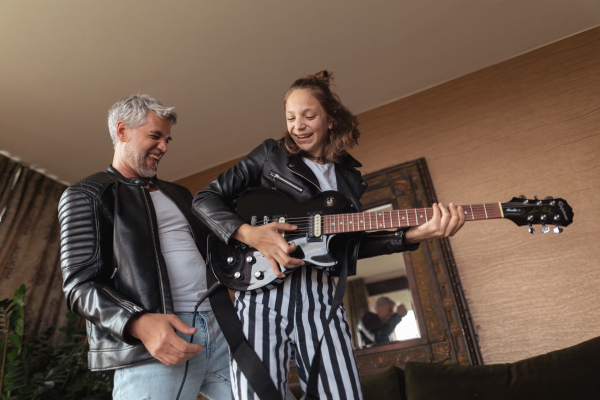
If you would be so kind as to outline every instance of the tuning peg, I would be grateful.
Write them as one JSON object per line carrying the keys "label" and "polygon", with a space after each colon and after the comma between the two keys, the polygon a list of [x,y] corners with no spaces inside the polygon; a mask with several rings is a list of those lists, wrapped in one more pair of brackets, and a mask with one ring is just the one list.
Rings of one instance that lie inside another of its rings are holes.
{"label": "tuning peg", "polygon": [[551,200],[554,198],[551,196],[547,196],[543,199],[546,200]]}
{"label": "tuning peg", "polygon": [[560,225],[556,224],[554,229],[554,233],[558,234],[563,232],[563,228],[562,228],[558,226]]}
{"label": "tuning peg", "polygon": [[538,196],[534,196],[534,199],[537,200],[538,200]]}
{"label": "tuning peg", "polygon": [[535,234],[535,230],[532,225],[533,224],[529,223],[529,230],[528,228],[529,233],[534,234]]}
{"label": "tuning peg", "polygon": [[545,234],[549,232],[550,230],[551,229],[544,224],[546,223],[542,223],[541,232]]}
{"label": "tuning peg", "polygon": [[519,198],[522,199],[526,199],[526,196],[524,195],[520,195]]}

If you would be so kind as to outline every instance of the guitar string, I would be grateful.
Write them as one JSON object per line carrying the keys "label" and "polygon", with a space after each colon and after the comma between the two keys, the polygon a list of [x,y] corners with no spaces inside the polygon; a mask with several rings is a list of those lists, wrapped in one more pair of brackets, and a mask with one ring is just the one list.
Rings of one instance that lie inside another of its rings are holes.
{"label": "guitar string", "polygon": [[[395,214],[379,215],[374,217],[367,212],[361,221],[356,224],[367,224],[367,222],[363,222],[364,219],[369,218],[372,223],[374,219],[378,219],[382,221],[393,223],[394,220],[399,221],[403,221],[405,217],[401,214],[405,214],[407,210],[396,210]],[[472,213],[469,208],[464,214],[468,217],[487,218],[499,216],[498,211],[500,210],[485,210],[482,208],[476,210],[474,205]],[[310,217],[296,217],[294,218],[286,218],[284,222],[289,223],[294,222],[295,226],[301,223],[309,223]],[[349,215],[357,215],[355,214],[337,214],[341,220],[354,220],[354,217],[350,218]],[[408,211],[408,221],[416,221],[417,217],[411,214],[413,213]],[[426,213],[427,218],[432,218],[433,214],[429,208]],[[268,219],[267,223],[276,222],[280,220],[275,218],[273,219]],[[264,221],[260,221],[257,225],[265,225]],[[423,219],[423,213],[418,218],[419,220]]]}

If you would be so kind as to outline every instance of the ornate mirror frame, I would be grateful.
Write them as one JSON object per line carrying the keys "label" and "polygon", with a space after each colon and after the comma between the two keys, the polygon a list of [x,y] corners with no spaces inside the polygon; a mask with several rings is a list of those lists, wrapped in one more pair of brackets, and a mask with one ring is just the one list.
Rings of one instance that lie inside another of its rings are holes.
{"label": "ornate mirror frame", "polygon": [[[407,276],[413,297],[415,311],[421,334],[421,338],[354,350],[361,375],[367,375],[375,373],[394,365],[402,367],[409,361],[431,362],[467,365],[482,365],[482,361],[474,330],[456,268],[449,241],[444,238],[422,242],[417,251],[403,253],[407,271]],[[391,203],[394,209],[404,209],[428,207],[437,201],[424,157],[363,176],[369,185],[361,200],[364,210],[381,205]]]}
{"label": "ornate mirror frame", "polygon": [[[478,365],[483,364],[476,338],[476,334],[470,317],[448,239],[434,239],[422,243],[416,251],[403,253],[409,285],[412,294],[413,304],[421,335],[420,338],[386,344],[355,350],[360,376],[371,375],[395,365],[403,368],[407,362],[411,361],[469,365]],[[361,200],[364,210],[386,204],[392,204],[394,209],[406,209],[428,207],[437,201],[424,157],[363,176],[369,185]],[[296,369],[291,368],[289,386],[299,385]],[[357,334],[355,327],[351,327],[353,336]]]}

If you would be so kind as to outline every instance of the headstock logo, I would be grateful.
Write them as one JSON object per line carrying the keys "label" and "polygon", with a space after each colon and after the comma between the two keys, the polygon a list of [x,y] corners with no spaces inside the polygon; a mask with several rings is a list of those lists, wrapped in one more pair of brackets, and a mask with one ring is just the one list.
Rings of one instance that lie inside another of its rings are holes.
{"label": "headstock logo", "polygon": [[535,213],[542,214],[550,214],[550,215],[554,214],[554,211],[552,207],[534,207],[530,212],[531,214]]}
{"label": "headstock logo", "polygon": [[508,208],[504,211],[507,212],[519,213],[522,212],[522,209],[518,208]]}

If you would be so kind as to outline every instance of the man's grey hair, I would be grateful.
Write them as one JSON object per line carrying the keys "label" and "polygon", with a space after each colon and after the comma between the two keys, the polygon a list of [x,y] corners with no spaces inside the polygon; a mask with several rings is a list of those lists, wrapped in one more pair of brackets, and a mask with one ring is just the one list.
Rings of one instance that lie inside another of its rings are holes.
{"label": "man's grey hair", "polygon": [[157,100],[145,94],[143,95],[134,95],[121,99],[110,108],[108,118],[108,125],[111,138],[114,146],[118,143],[117,131],[117,125],[119,121],[124,121],[127,127],[134,129],[146,123],[147,112],[153,112],[162,118],[167,118],[173,127],[177,122],[177,114],[173,111],[174,107],[165,107]]}
{"label": "man's grey hair", "polygon": [[381,306],[385,306],[389,304],[393,304],[395,307],[396,303],[396,302],[387,297],[383,296],[378,298],[375,304],[375,307]]}

